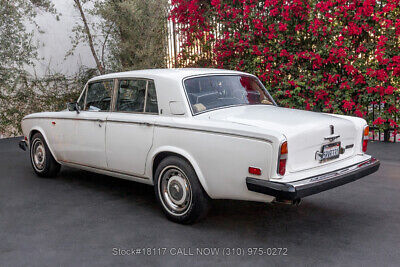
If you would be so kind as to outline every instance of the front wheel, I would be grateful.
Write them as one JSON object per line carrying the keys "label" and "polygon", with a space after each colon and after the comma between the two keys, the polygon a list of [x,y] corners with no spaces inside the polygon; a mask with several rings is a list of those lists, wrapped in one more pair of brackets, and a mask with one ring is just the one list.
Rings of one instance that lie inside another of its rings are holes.
{"label": "front wheel", "polygon": [[40,133],[33,134],[30,144],[30,153],[31,163],[33,168],[35,172],[38,176],[47,178],[56,176],[60,169],[61,165],[58,163],[56,161],[52,155],[43,137]]}
{"label": "front wheel", "polygon": [[210,199],[202,187],[192,166],[185,160],[175,156],[164,158],[158,166],[155,172],[155,179],[154,184],[156,197],[168,219],[175,222],[185,224],[191,224],[196,222],[205,217],[210,207]]}

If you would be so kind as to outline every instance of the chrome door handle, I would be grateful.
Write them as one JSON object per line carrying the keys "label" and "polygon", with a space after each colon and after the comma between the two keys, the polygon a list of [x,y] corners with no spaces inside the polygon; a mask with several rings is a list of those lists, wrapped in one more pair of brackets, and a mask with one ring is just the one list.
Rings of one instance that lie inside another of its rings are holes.
{"label": "chrome door handle", "polygon": [[146,122],[137,122],[137,124],[142,125],[148,126],[152,126],[153,124]]}
{"label": "chrome door handle", "polygon": [[102,123],[104,123],[104,120],[99,119],[95,120],[97,121],[99,127],[102,127]]}

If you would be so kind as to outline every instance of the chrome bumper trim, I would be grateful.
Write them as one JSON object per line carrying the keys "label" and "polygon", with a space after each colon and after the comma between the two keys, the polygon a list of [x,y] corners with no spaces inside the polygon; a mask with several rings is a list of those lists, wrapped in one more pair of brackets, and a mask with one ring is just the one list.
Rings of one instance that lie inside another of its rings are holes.
{"label": "chrome bumper trim", "polygon": [[273,196],[277,198],[288,200],[293,200],[298,199],[324,191],[359,179],[375,172],[379,169],[380,163],[376,158],[371,157],[370,159],[350,166],[327,173],[292,182],[286,183],[276,182],[248,177],[246,179],[246,183],[248,190]]}

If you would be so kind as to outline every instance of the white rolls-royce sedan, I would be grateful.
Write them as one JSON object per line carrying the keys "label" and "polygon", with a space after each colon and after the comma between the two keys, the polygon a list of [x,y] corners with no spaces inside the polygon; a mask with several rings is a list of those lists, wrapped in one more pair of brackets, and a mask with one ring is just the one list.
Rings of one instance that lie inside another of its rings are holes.
{"label": "white rolls-royce sedan", "polygon": [[21,121],[24,138],[19,144],[22,149],[29,148],[32,166],[37,175],[43,177],[54,177],[63,165],[153,185],[160,205],[168,218],[178,223],[193,223],[206,215],[211,199],[231,199],[268,202],[298,203],[301,198],[354,181],[378,170],[380,164],[378,160],[366,154],[368,138],[368,126],[364,119],[354,117],[305,111],[279,107],[256,76],[242,72],[212,69],[161,69],[135,71],[103,75],[89,80],[76,103],[69,103],[67,110],[59,112],[46,112],[28,115]]}

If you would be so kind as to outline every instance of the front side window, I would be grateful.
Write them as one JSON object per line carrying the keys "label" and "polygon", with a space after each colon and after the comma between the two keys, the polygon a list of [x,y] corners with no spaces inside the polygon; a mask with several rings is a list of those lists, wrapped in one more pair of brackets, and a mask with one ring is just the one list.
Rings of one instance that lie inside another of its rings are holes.
{"label": "front side window", "polygon": [[117,101],[116,104],[116,111],[125,112],[141,112],[158,113],[157,97],[156,96],[154,81],[142,79],[131,79],[129,80],[121,80],[119,81]]}
{"label": "front side window", "polygon": [[239,105],[250,105],[261,104],[272,105],[275,103],[261,84],[258,79],[250,76],[240,75],[212,75],[192,78],[184,80],[185,89],[194,114],[217,108]]}
{"label": "front side window", "polygon": [[86,95],[85,107],[84,110],[91,111],[109,111],[111,104],[111,97],[113,89],[113,81],[111,80],[96,82],[89,84]]}

